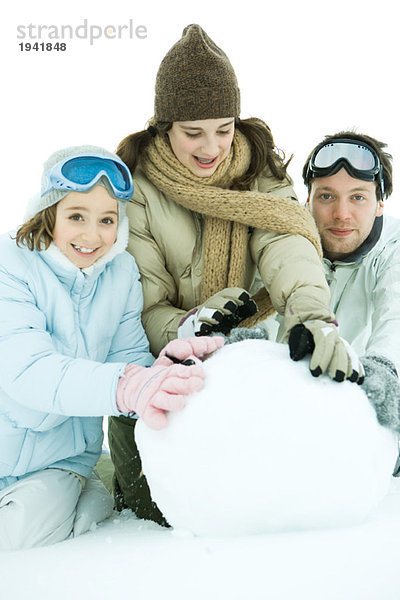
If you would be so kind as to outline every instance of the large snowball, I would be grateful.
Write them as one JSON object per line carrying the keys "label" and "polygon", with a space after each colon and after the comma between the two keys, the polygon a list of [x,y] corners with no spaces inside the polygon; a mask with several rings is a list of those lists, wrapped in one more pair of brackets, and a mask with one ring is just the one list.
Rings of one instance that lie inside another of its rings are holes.
{"label": "large snowball", "polygon": [[289,359],[287,346],[263,340],[245,340],[225,347],[204,363],[206,382],[204,390],[189,397],[184,411],[170,415],[168,428],[155,432],[139,421],[136,428],[136,439],[153,498],[171,525],[176,528],[189,530],[198,535],[248,534],[306,528],[333,527],[358,523],[365,519],[387,492],[396,458],[397,445],[393,434],[378,424],[374,411],[360,387],[349,382],[335,383],[327,377],[313,378],[308,370],[308,359],[297,363]]}

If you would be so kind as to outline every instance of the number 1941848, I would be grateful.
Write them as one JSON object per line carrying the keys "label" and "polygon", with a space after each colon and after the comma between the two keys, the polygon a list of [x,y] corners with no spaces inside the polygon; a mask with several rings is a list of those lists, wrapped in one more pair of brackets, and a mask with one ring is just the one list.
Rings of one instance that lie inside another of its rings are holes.
{"label": "number 1941848", "polygon": [[45,43],[46,42],[38,43],[23,42],[18,44],[21,51],[66,51],[66,43],[53,43],[49,42]]}

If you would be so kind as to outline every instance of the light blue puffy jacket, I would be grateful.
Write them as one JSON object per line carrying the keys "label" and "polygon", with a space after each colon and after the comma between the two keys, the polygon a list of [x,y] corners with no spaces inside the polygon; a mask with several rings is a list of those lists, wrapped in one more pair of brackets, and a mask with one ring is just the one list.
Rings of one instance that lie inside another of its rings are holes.
{"label": "light blue puffy jacket", "polygon": [[88,477],[100,456],[103,438],[102,415],[119,415],[115,400],[118,377],[128,362],[150,367],[154,360],[141,322],[142,292],[137,266],[134,260],[117,241],[112,250],[85,273],[75,266],[52,244],[48,250],[39,252],[18,247],[8,234],[0,236],[0,490],[23,476],[47,467],[60,467]]}

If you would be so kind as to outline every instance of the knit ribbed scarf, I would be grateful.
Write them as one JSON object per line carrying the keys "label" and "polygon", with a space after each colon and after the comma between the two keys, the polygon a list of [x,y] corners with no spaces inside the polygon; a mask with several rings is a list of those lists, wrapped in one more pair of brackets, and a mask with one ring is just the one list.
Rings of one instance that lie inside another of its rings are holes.
{"label": "knit ribbed scarf", "polygon": [[[142,155],[141,166],[148,179],[163,193],[178,204],[192,211],[205,215],[205,221],[201,294],[201,302],[205,302],[210,296],[227,287],[243,287],[248,243],[248,230],[249,226],[283,234],[298,234],[307,238],[315,247],[322,258],[322,252],[319,237],[313,218],[307,210],[295,201],[256,191],[240,191],[229,189],[233,181],[245,173],[248,169],[251,157],[250,145],[246,137],[236,129],[229,155],[221,163],[210,177],[199,177],[191,173],[174,155],[166,135],[158,134],[151,142]],[[249,327],[264,319],[274,311],[268,294],[263,287],[254,297],[259,309],[257,314],[240,324]]]}

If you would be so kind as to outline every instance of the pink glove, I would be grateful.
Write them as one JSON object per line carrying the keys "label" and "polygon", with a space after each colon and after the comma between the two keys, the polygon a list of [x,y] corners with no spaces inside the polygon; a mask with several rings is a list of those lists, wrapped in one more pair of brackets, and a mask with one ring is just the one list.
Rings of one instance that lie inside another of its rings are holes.
{"label": "pink glove", "polygon": [[125,370],[124,376],[120,377],[117,386],[116,402],[119,411],[123,413],[136,413],[151,429],[163,429],[167,424],[167,411],[174,411],[182,409],[185,405],[185,396],[203,388],[204,371],[200,365],[188,366],[181,365],[144,367],[128,364]]}
{"label": "pink glove", "polygon": [[188,359],[198,363],[200,358],[204,360],[224,345],[225,339],[221,336],[197,336],[188,338],[176,339],[168,343],[161,351],[153,366],[171,365],[175,362],[182,362]]}

